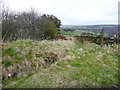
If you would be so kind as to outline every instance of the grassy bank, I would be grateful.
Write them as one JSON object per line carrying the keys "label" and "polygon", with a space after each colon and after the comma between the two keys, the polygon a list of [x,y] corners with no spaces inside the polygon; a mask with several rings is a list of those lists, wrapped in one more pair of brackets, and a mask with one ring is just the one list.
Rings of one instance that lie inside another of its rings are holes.
{"label": "grassy bank", "polygon": [[3,50],[2,48],[3,57],[3,61],[2,63],[5,68],[20,66],[23,67],[25,62],[29,62],[26,64],[28,64],[32,67],[34,67],[33,72],[29,72],[25,71],[26,74],[27,73],[26,77],[22,76],[18,78],[12,78],[5,80],[3,80],[3,87],[6,88],[33,88],[54,87],[103,87],[109,87],[113,86],[118,85],[118,76],[119,78],[118,71],[118,57],[119,59],[118,52],[118,46],[115,45],[107,47],[105,46],[101,48],[100,46],[92,43],[87,42],[83,43],[77,43],[73,40],[60,40],[48,41],[46,40],[38,42],[33,42],[30,40],[19,40],[19,41],[7,43],[3,44]]}

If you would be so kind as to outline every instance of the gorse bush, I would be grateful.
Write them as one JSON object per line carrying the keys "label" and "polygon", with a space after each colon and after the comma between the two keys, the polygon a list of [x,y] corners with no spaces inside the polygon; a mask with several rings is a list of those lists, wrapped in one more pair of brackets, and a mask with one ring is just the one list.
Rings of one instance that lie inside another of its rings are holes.
{"label": "gorse bush", "polygon": [[55,38],[56,34],[57,36],[57,31],[58,31],[54,24],[51,22],[50,22],[46,25],[47,29],[44,35],[45,35],[46,39],[49,38],[47,39],[51,39]]}

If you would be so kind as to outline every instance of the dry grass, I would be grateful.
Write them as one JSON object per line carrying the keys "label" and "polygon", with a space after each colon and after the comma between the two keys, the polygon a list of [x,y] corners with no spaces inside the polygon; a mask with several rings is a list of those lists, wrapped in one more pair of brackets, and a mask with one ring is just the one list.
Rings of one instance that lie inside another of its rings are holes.
{"label": "dry grass", "polygon": [[[24,41],[19,41],[11,43],[7,43],[3,45],[4,47],[3,52],[3,59],[6,60],[10,59],[14,57],[15,58],[14,54],[16,54],[20,56],[24,56],[22,60],[22,62],[27,59],[27,60],[35,64],[35,67],[39,67],[38,62],[45,63],[43,60],[58,60],[54,63],[49,65],[48,64],[44,64],[49,66],[48,67],[40,69],[38,69],[38,72],[34,72],[33,74],[28,73],[30,74],[26,77],[23,77],[18,79],[14,79],[12,78],[3,82],[3,86],[5,87],[20,88],[31,88],[56,87],[105,87],[109,87],[113,86],[118,85],[118,76],[119,78],[118,71],[118,59],[119,57],[117,52],[118,48],[116,45],[108,47],[105,46],[102,48],[98,45],[91,43],[87,42],[83,43],[77,43],[76,44],[74,40],[60,40],[50,41],[44,40],[40,42],[33,42],[29,40],[22,40]],[[13,53],[9,52],[8,48],[9,50],[15,52]],[[8,50],[8,52],[4,51]],[[17,63],[20,64],[21,62]],[[28,60],[29,57],[30,60]],[[16,65],[15,62],[14,65]]]}

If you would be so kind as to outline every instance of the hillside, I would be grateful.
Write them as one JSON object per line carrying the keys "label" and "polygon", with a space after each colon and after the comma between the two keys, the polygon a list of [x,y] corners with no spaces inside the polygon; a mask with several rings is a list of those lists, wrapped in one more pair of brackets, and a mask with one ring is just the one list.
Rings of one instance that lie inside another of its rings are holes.
{"label": "hillside", "polygon": [[73,29],[83,31],[88,31],[96,33],[100,33],[102,28],[104,28],[104,30],[105,34],[106,34],[110,37],[111,37],[117,34],[118,36],[118,25],[82,25],[84,26],[78,25],[62,25],[61,28],[68,29]]}
{"label": "hillside", "polygon": [[87,42],[81,43],[78,42],[74,39],[71,40],[56,40],[50,41],[46,40],[33,42],[34,41],[28,40],[19,40],[15,42],[4,43],[2,51],[3,53],[2,58],[3,56],[2,66],[3,64],[3,78],[4,76],[3,84],[3,88],[36,88],[51,87],[49,88],[58,87],[83,87],[81,88],[88,87],[116,87],[118,84],[118,76],[119,78],[118,71],[118,51],[117,53],[118,47],[119,46],[115,45],[107,47],[105,45],[103,48],[96,44]]}

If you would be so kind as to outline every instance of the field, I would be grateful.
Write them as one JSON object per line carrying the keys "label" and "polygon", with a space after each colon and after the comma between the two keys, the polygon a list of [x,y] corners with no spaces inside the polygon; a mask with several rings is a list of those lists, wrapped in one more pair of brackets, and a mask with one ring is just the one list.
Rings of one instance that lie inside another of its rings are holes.
{"label": "field", "polygon": [[71,33],[71,31],[67,32],[65,31],[63,31],[60,33],[66,36],[79,36],[83,33],[89,33],[97,35],[100,35],[100,33],[97,33],[89,31],[76,30],[72,31]]}
{"label": "field", "polygon": [[[42,88],[46,87],[53,88],[58,87],[56,88],[66,87],[71,88],[75,87],[86,88],[93,88],[98,87],[96,88],[103,87],[117,87],[118,83],[118,78],[120,77],[118,73],[118,58],[120,57],[118,54],[118,45],[113,45],[100,47],[99,45],[92,43],[88,42],[80,43],[78,42],[74,39],[70,40],[54,40],[52,41],[48,40],[38,41],[34,42],[30,40],[20,40],[13,42],[5,43],[3,44],[2,55],[3,60],[2,65],[4,66],[3,71],[5,75],[4,77],[3,84],[3,88]],[[13,71],[16,70],[17,74],[17,76],[12,76],[12,74],[16,73]],[[11,70],[9,72],[5,72],[6,70],[7,69]],[[11,74],[11,75],[10,77],[9,74]]]}
{"label": "field", "polygon": [[72,29],[76,30],[80,32],[90,32],[98,34],[101,32],[102,28],[104,28],[104,33],[110,37],[113,37],[114,35],[118,35],[118,25],[81,25],[83,26],[79,25],[64,25],[62,26],[61,27],[61,28],[66,29]]}

